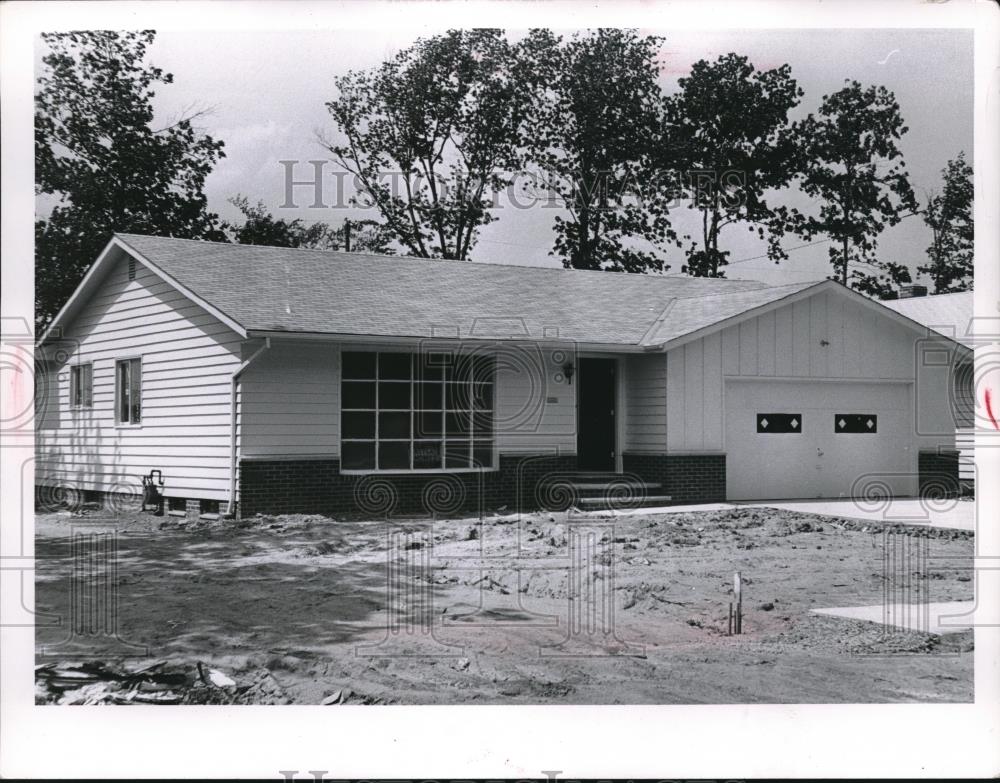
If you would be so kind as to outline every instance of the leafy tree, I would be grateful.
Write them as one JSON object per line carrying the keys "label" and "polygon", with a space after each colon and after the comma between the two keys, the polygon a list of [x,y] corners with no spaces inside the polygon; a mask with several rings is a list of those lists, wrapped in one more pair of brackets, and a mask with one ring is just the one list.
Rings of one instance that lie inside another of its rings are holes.
{"label": "leafy tree", "polygon": [[909,272],[901,265],[876,259],[877,238],[886,225],[894,225],[918,207],[897,142],[908,131],[893,93],[881,86],[864,87],[852,80],[843,89],[824,97],[818,113],[796,124],[796,133],[802,154],[802,188],[808,195],[821,200],[819,214],[805,218],[798,228],[807,238],[822,234],[833,240],[829,255],[834,271],[833,279],[866,293],[883,295],[887,287],[909,280]]}
{"label": "leafy tree", "polygon": [[481,227],[497,219],[490,211],[496,194],[506,187],[519,164],[520,131],[527,106],[523,81],[519,78],[512,48],[498,29],[456,30],[418,41],[379,67],[366,71],[353,71],[335,80],[340,96],[326,105],[344,141],[324,142],[342,168],[354,175],[366,203],[376,207],[392,236],[412,255],[467,260]]}
{"label": "leafy tree", "polygon": [[924,215],[925,223],[932,229],[932,243],[928,248],[929,264],[917,267],[917,271],[931,276],[934,282],[934,293],[945,293],[972,289],[974,223],[973,212],[974,192],[972,167],[967,163],[963,152],[948,162],[942,173],[943,189],[940,193],[930,195]]}
{"label": "leafy tree", "polygon": [[385,255],[394,255],[396,251],[392,234],[383,223],[369,219],[353,220],[346,220],[337,228],[331,230],[331,236],[330,249],[362,253],[367,253]]}
{"label": "leafy tree", "polygon": [[911,274],[909,268],[905,265],[889,261],[857,262],[863,268],[851,270],[851,282],[854,289],[878,299],[891,299],[897,297],[899,285],[912,282]]}
{"label": "leafy tree", "polygon": [[45,69],[38,80],[35,110],[36,195],[46,195],[54,204],[49,215],[36,221],[36,321],[39,329],[47,325],[75,288],[114,231],[139,232],[190,238],[224,239],[216,215],[207,210],[203,182],[222,153],[223,142],[199,133],[192,125],[193,116],[184,117],[164,127],[153,128],[155,85],[173,83],[172,75],[145,63],[146,50],[155,38],[154,30],[135,32],[94,31],[42,34],[49,51],[43,58]]}
{"label": "leafy tree", "polygon": [[245,218],[243,224],[230,227],[231,238],[234,243],[280,247],[298,247],[315,248],[327,244],[330,229],[328,224],[320,222],[308,224],[300,219],[286,220],[274,218],[267,210],[263,202],[252,205],[246,197],[239,195],[228,200],[241,211]]}
{"label": "leafy tree", "polygon": [[545,30],[533,30],[520,45],[523,62],[530,63],[534,99],[526,133],[527,154],[537,173],[527,184],[533,193],[564,209],[566,216],[556,215],[554,223],[555,239],[552,254],[560,258],[566,268],[638,271],[666,269],[661,247],[676,240],[667,215],[673,192],[671,172],[656,170],[663,157],[657,146],[662,142],[662,96],[658,81],[659,71],[656,59],[663,39],[623,29],[599,29],[564,40]]}
{"label": "leafy tree", "polygon": [[324,222],[307,223],[300,219],[285,220],[276,218],[268,212],[262,201],[253,206],[245,196],[237,196],[229,200],[244,214],[244,223],[230,227],[231,239],[234,243],[285,247],[348,251],[366,253],[392,254],[391,238],[383,225],[372,220],[346,220],[340,227],[334,228]]}
{"label": "leafy tree", "polygon": [[765,199],[765,192],[786,186],[794,175],[796,150],[789,132],[788,113],[803,95],[787,64],[768,71],[757,71],[748,58],[731,52],[710,63],[702,59],[694,64],[690,76],[678,80],[680,91],[666,100],[669,137],[661,148],[682,159],[687,174],[682,183],[691,208],[702,213],[702,236],[690,246],[684,271],[695,276],[724,277],[720,267],[727,263],[729,252],[719,248],[720,232],[727,226],[743,222],[768,241],[768,254],[775,262],[788,256],[778,244],[792,217],[785,207],[770,205]]}

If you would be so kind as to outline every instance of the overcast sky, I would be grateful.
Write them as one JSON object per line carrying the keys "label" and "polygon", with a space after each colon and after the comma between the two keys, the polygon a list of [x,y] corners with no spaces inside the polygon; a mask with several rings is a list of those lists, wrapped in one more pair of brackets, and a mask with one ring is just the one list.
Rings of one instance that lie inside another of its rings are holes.
{"label": "overcast sky", "polygon": [[[309,160],[325,157],[315,133],[333,131],[324,103],[335,96],[334,78],[350,69],[373,67],[413,41],[416,34],[368,30],[319,33],[199,32],[161,33],[150,51],[150,61],[174,74],[174,85],[159,87],[158,114],[169,117],[191,106],[212,108],[199,122],[207,133],[225,141],[226,156],[207,180],[210,207],[229,219],[237,216],[227,199],[237,193],[262,201],[277,215],[339,223],[346,214],[343,210],[308,209],[308,194],[302,190],[299,210],[280,210],[284,189],[282,160]],[[665,36],[662,87],[671,92],[696,60],[733,52],[747,55],[761,70],[788,63],[805,94],[796,116],[816,109],[823,95],[840,88],[846,79],[886,86],[895,93],[910,130],[901,144],[916,193],[923,201],[923,189],[938,187],[945,162],[963,150],[972,161],[973,51],[971,30],[853,30],[643,31]],[[550,256],[552,210],[501,210],[499,220],[484,229],[472,256],[474,260],[545,265],[558,264]],[[731,265],[727,276],[755,278],[774,283],[823,278],[830,271],[826,244],[792,251],[789,259],[777,266],[764,258]],[[924,262],[929,235],[920,217],[912,217],[882,233],[880,257],[913,266]],[[731,226],[721,238],[733,261],[763,254],[764,245],[741,226]],[[679,229],[694,228],[693,214],[682,207],[672,214]],[[677,249],[670,260],[673,271],[678,271],[683,258]],[[786,237],[785,246],[803,245],[801,238]]]}

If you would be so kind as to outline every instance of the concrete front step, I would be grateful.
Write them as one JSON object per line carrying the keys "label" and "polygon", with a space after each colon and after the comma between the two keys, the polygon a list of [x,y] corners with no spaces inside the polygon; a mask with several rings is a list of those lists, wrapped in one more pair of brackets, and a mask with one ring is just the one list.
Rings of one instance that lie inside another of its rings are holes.
{"label": "concrete front step", "polygon": [[572,487],[579,492],[598,492],[605,491],[612,488],[618,489],[629,488],[652,490],[660,489],[661,485],[657,483],[649,483],[637,481],[618,480],[620,481],[594,482],[573,482]]}
{"label": "concrete front step", "polygon": [[638,495],[632,498],[608,498],[603,496],[591,497],[579,497],[577,503],[580,508],[595,509],[624,508],[638,508],[665,505],[672,502],[672,496],[666,495]]}
{"label": "concrete front step", "polygon": [[576,498],[576,506],[581,509],[594,510],[633,508],[654,505],[662,505],[671,501],[671,496],[657,493],[662,489],[662,484],[647,482],[633,476],[610,473],[581,473],[573,478],[570,483]]}

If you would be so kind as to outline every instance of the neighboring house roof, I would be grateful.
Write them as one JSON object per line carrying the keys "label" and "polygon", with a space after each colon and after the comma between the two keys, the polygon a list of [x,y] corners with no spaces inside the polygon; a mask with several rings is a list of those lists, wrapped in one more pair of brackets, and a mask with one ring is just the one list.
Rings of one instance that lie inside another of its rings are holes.
{"label": "neighboring house roof", "polygon": [[586,271],[218,243],[117,233],[40,341],[44,343],[68,322],[102,282],[101,268],[129,254],[243,336],[293,334],[395,338],[454,338],[563,341],[626,350],[656,350],[683,342],[820,290],[834,290],[863,302],[892,319],[918,330],[919,324],[829,280],[770,287],[756,281]]}
{"label": "neighboring house roof", "polygon": [[960,292],[883,301],[882,304],[922,325],[969,347],[974,347],[973,338],[973,291]]}

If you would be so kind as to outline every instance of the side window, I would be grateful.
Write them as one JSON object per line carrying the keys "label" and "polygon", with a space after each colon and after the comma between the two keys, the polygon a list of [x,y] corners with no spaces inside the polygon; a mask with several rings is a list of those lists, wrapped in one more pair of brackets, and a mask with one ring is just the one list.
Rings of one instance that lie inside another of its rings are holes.
{"label": "side window", "polygon": [[120,424],[139,424],[141,420],[141,358],[134,358],[116,361],[116,422]]}
{"label": "side window", "polygon": [[90,363],[70,367],[70,395],[72,408],[92,408],[92,389],[93,367]]}

